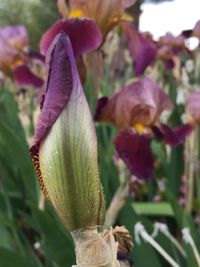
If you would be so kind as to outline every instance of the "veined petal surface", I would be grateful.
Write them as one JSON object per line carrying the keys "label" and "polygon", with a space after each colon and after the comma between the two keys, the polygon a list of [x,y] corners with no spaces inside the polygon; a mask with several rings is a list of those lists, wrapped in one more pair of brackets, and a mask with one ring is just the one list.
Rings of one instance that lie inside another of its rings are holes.
{"label": "veined petal surface", "polygon": [[102,224],[104,217],[104,202],[102,190],[99,178],[97,162],[97,151],[96,136],[92,117],[86,100],[83,91],[78,74],[73,52],[69,38],[63,32],[56,37],[51,46],[47,60],[48,66],[49,64],[46,96],[42,105],[42,112],[36,130],[34,141],[30,149],[31,154],[40,183],[44,193],[55,209],[65,226],[71,231],[82,228],[94,226]]}

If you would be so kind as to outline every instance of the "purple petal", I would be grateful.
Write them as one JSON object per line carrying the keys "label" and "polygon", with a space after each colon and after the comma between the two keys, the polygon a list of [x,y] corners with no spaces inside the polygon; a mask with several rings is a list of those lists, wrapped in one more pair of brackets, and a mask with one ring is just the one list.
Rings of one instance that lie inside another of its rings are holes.
{"label": "purple petal", "polygon": [[135,75],[139,75],[143,74],[145,70],[148,66],[154,62],[156,55],[157,52],[157,48],[155,44],[151,39],[146,37],[141,33],[135,30],[133,24],[129,22],[127,23],[128,22],[124,23],[123,24],[128,40],[129,50],[135,61]]}
{"label": "purple petal", "polygon": [[174,63],[173,59],[169,59],[165,60],[164,64],[165,62],[165,67],[169,70],[174,68],[175,67],[175,63]]}
{"label": "purple petal", "polygon": [[77,18],[75,19],[63,19],[58,21],[49,29],[44,34],[40,42],[40,50],[42,54],[46,55],[48,49],[51,43],[56,35],[61,32],[65,32],[69,37],[73,48],[74,54],[76,58],[82,54],[85,53],[92,51],[99,47],[102,41],[102,35],[99,29],[93,20],[85,18]]}
{"label": "purple petal", "polygon": [[18,84],[23,86],[30,85],[36,87],[42,87],[43,85],[43,80],[37,76],[32,72],[31,71],[26,65],[20,65],[14,69],[13,75],[14,79]]}
{"label": "purple petal", "polygon": [[151,129],[154,135],[158,140],[162,140],[164,137],[162,131],[156,126],[151,126]]}
{"label": "purple petal", "polygon": [[34,60],[34,59],[37,60],[42,61],[40,62],[45,62],[45,56],[44,56],[37,52],[33,50],[30,50],[28,54],[29,57]]}
{"label": "purple petal", "polygon": [[119,156],[125,163],[132,174],[137,176],[138,178],[142,178],[147,179],[151,178],[153,174],[153,158],[150,146],[151,142],[151,139],[146,135],[140,135],[130,132],[125,132],[120,134],[115,138],[114,143]]}
{"label": "purple petal", "polygon": [[186,30],[182,31],[181,35],[182,34],[183,37],[184,35],[184,39],[185,37],[186,39],[191,37],[193,32],[191,29]]}
{"label": "purple petal", "polygon": [[108,97],[104,97],[106,96],[102,97],[98,100],[96,108],[96,110],[94,118],[97,122],[100,118],[102,116],[100,115],[101,111],[105,106],[108,101]]}
{"label": "purple petal", "polygon": [[161,126],[161,131],[163,135],[164,142],[169,145],[173,147],[178,145],[184,142],[187,136],[190,135],[193,129],[192,125],[188,124],[182,125],[177,127],[173,129],[168,126],[169,125],[163,124]]}
{"label": "purple petal", "polygon": [[48,76],[46,88],[46,94],[43,101],[42,105],[42,109],[38,124],[36,128],[34,139],[33,143],[30,148],[30,153],[35,166],[36,172],[44,194],[46,194],[45,189],[42,183],[42,177],[40,168],[39,157],[39,147],[41,142],[47,135],[56,120],[66,105],[68,101],[72,91],[74,84],[80,83],[77,70],[73,52],[71,44],[69,39],[64,33],[60,33],[62,34],[57,35],[51,45],[47,54],[46,61],[48,68]]}

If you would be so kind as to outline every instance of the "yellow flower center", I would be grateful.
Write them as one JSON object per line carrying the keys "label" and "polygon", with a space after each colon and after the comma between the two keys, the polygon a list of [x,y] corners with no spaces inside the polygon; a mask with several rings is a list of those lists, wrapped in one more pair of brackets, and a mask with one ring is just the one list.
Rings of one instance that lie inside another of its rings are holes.
{"label": "yellow flower center", "polygon": [[136,123],[134,126],[135,130],[140,134],[144,133],[145,131],[145,127],[140,123]]}
{"label": "yellow flower center", "polygon": [[69,15],[70,18],[74,18],[83,17],[84,15],[83,11],[80,9],[75,9],[71,11]]}

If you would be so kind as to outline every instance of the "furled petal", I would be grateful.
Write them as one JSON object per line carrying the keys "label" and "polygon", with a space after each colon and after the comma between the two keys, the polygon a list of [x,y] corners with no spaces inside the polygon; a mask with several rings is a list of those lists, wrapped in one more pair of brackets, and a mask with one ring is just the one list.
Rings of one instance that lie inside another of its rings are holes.
{"label": "furled petal", "polygon": [[146,36],[134,29],[134,27],[133,23],[129,22],[123,22],[122,24],[128,39],[128,43],[130,52],[133,57],[135,62],[135,66],[134,71],[136,76],[143,74],[145,70],[148,66],[154,62],[156,55],[157,50],[156,46],[152,40]]}
{"label": "furled petal", "polygon": [[104,98],[99,100],[97,106],[95,119],[100,121],[104,121],[112,123],[120,130],[125,129],[132,127],[138,123],[143,125],[148,126],[154,123],[159,117],[161,113],[165,110],[171,110],[173,107],[172,101],[170,99],[161,89],[155,82],[150,79],[145,77],[145,78],[139,80],[131,83],[120,90],[118,92],[108,99]]}
{"label": "furled petal", "polygon": [[163,135],[164,142],[169,145],[172,146],[176,146],[184,142],[187,136],[191,133],[193,129],[192,125],[188,124],[182,125],[177,127],[173,129],[166,125],[167,124],[162,124],[161,127],[161,131]]}
{"label": "furled petal", "polygon": [[19,65],[21,66],[16,67],[13,72],[13,76],[15,81],[20,85],[24,86],[29,85],[31,85],[35,87],[42,87],[43,85],[43,80],[37,76],[32,72],[31,71],[28,67],[29,66],[23,65]]}
{"label": "furled petal", "polygon": [[101,111],[104,107],[108,101],[108,97],[104,97],[106,96],[102,97],[98,100],[96,108],[95,116],[94,118],[97,122],[101,117]]}
{"label": "furled petal", "polygon": [[56,35],[61,32],[65,32],[69,37],[72,44],[73,50],[76,58],[82,54],[97,49],[100,45],[102,41],[102,35],[100,31],[93,20],[86,18],[77,18],[75,19],[63,19],[58,21],[50,28],[44,33],[40,42],[40,52],[44,55],[46,55],[47,50]]}
{"label": "furled petal", "polygon": [[81,86],[71,45],[69,38],[63,32],[56,37],[51,46],[47,58],[48,70],[47,91],[43,102],[41,114],[36,130],[33,143],[30,148],[30,152],[42,190],[57,212],[62,221],[69,230],[73,230],[102,224],[104,215],[104,201],[98,173],[97,158],[97,150],[96,137],[92,117]]}
{"label": "furled petal", "polygon": [[190,93],[190,94],[187,99],[186,106],[187,110],[190,115],[192,119],[195,123],[200,124],[200,91],[198,91],[194,92]]}
{"label": "furled petal", "polygon": [[142,178],[147,179],[151,178],[153,174],[153,158],[150,147],[151,141],[151,140],[148,135],[139,135],[135,133],[129,132],[124,132],[120,134],[119,134],[114,141],[115,146],[119,156],[125,163],[132,174],[137,176],[138,178]]}

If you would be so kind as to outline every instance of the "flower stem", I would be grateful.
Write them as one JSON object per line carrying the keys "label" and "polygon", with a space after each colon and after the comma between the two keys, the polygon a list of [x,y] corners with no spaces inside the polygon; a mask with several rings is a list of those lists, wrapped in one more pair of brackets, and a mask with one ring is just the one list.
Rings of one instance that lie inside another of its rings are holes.
{"label": "flower stem", "polygon": [[194,184],[195,172],[195,165],[197,161],[198,153],[198,129],[194,129],[194,130],[186,142],[186,155],[187,159],[186,164],[186,177],[188,177],[188,187],[186,199],[186,210],[189,212],[191,212],[193,207],[194,189]]}
{"label": "flower stem", "polygon": [[108,209],[106,213],[106,217],[104,226],[107,227],[112,226],[115,222],[121,209],[124,205],[126,200],[126,198],[128,194],[128,184],[125,184],[127,185],[123,188],[120,187],[115,194]]}

